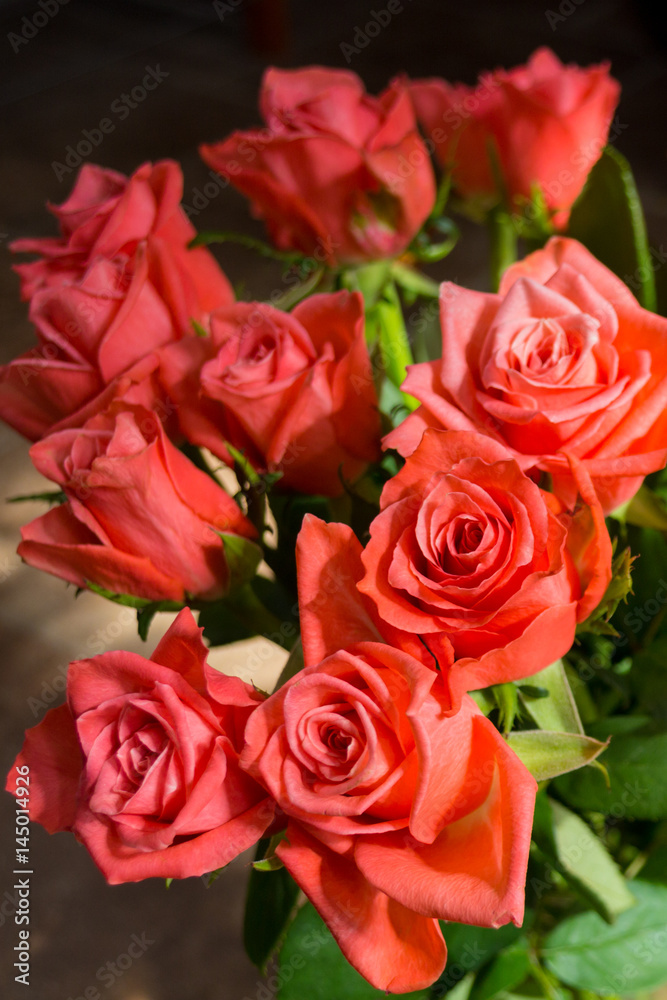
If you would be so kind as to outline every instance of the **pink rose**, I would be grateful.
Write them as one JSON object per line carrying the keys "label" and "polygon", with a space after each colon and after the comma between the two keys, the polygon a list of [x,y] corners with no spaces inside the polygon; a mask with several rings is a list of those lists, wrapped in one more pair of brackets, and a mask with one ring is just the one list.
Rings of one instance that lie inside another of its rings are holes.
{"label": "pink rose", "polygon": [[[117,386],[120,376],[127,375],[141,362],[140,371],[157,369],[157,360],[151,367],[145,359],[156,349],[174,340],[176,333],[168,308],[148,278],[148,267],[145,250],[139,249],[133,261],[97,258],[79,279],[74,279],[63,285],[46,285],[34,293],[30,305],[30,317],[37,330],[39,345],[0,369],[0,418],[31,440],[37,440],[62,423],[74,418],[89,404],[102,405],[101,395],[108,386]],[[157,404],[161,394],[156,383],[151,390]]]}
{"label": "pink rose", "polygon": [[[34,441],[64,421],[76,423],[80,409],[87,413],[97,397],[157,348],[192,333],[190,320],[203,321],[211,309],[234,301],[228,281],[206,249],[188,250],[186,245],[196,233],[179,206],[183,183],[179,166],[168,160],[153,167],[146,163],[129,178],[95,166],[83,166],[71,196],[63,205],[53,209],[61,224],[61,238],[15,241],[12,249],[42,254],[39,261],[15,267],[21,276],[23,296],[30,299],[30,318],[37,330],[38,345],[0,369],[0,418]],[[113,389],[97,404],[100,409],[108,395],[122,395],[122,390]],[[157,406],[162,392],[153,384]]]}
{"label": "pink rose", "polygon": [[[257,841],[273,819],[274,807],[261,788],[240,770],[238,763],[245,725],[263,696],[239,679],[220,674],[206,663],[207,651],[189,608],[182,609],[149,660],[133,652],[111,652],[69,664],[66,705],[48,711],[44,719],[26,733],[24,746],[15,763],[30,768],[30,819],[42,824],[50,833],[69,830],[84,844],[110,884],[137,881],[150,877],[181,878],[199,875],[222,867]],[[15,770],[8,776],[7,789],[14,790]]]}
{"label": "pink rose", "polygon": [[37,470],[63,488],[68,500],[25,526],[18,552],[27,563],[83,587],[89,581],[108,590],[152,600],[185,600],[188,595],[210,601],[227,593],[230,580],[221,533],[255,538],[256,530],[225,491],[170,443],[156,414],[138,406],[116,401],[104,412],[91,417],[81,428],[62,430],[33,445],[30,453]]}
{"label": "pink rose", "polygon": [[435,183],[428,153],[419,135],[407,90],[397,82],[376,98],[366,95],[362,81],[351,71],[312,67],[298,70],[267,69],[263,80],[259,103],[267,128],[248,132],[236,132],[223,141],[199,148],[203,159],[250,199],[254,213],[265,219],[272,239],[278,247],[294,249],[332,264],[396,256],[405,250],[428,216],[435,201]]}
{"label": "pink rose", "polygon": [[554,221],[560,228],[566,225],[570,209],[606,143],[612,118],[621,91],[618,82],[610,76],[608,62],[585,69],[574,65],[564,66],[549,48],[538,48],[525,66],[484,75],[474,89],[436,79],[415,82],[410,88],[417,115],[436,146],[437,157],[445,168],[454,165],[453,180],[458,191],[466,197],[499,196],[487,147],[492,142],[508,197],[515,206],[532,197],[533,185],[538,185],[548,207],[556,213]]}
{"label": "pink rose", "polygon": [[606,513],[634,495],[645,475],[663,467],[667,456],[667,320],[642,308],[622,281],[573,239],[552,238],[543,250],[535,252],[505,271],[498,295],[478,292],[445,283],[441,289],[442,360],[419,364],[411,367],[403,387],[423,404],[384,440],[406,456],[415,450],[426,427],[481,431],[509,447],[524,470],[542,469],[551,472],[554,490],[570,508],[574,506],[577,491],[565,452],[581,460],[590,476]]}
{"label": "pink rose", "polygon": [[380,619],[411,638],[419,634],[428,648],[432,635],[451,644],[451,659],[438,658],[439,669],[447,674],[452,697],[457,703],[466,691],[532,675],[568,652],[574,642],[576,626],[598,605],[611,578],[611,544],[600,506],[586,473],[573,459],[573,472],[584,502],[574,514],[527,477],[505,447],[480,434],[426,430],[420,443],[399,473],[386,483],[381,498],[381,512],[370,525],[370,538],[361,556],[366,572],[357,587],[373,601]]}
{"label": "pink rose", "polygon": [[215,311],[211,318],[211,333],[209,338],[185,338],[162,353],[162,375],[171,398],[176,402],[182,430],[188,440],[208,448],[224,461],[230,461],[225,442],[244,452],[257,468],[283,472],[281,486],[306,493],[336,496],[343,491],[342,479],[355,479],[378,456],[380,429],[378,407],[364,334],[364,312],[361,294],[344,292],[312,295],[288,314],[263,303],[240,303]]}
{"label": "pink rose", "polygon": [[186,249],[197,233],[180,206],[183,190],[183,178],[180,166],[175,161],[163,160],[154,165],[146,162],[128,178],[118,172],[89,164],[82,166],[69,199],[59,206],[48,206],[59,222],[62,236],[56,238],[22,239],[13,242],[11,249],[15,252],[39,254],[43,259],[15,267],[21,278],[23,298],[30,299],[39,288],[54,285],[59,286],[79,278],[96,259],[133,258],[138,246],[145,242],[151,280],[171,311],[177,328],[182,332],[188,328],[191,317],[198,319],[215,307],[234,300],[231,286],[206,248]]}
{"label": "pink rose", "polygon": [[[248,723],[240,765],[265,786],[288,818],[286,837],[277,847],[277,854],[329,926],[347,959],[377,988],[399,993],[427,987],[444,968],[446,953],[438,918],[495,927],[510,921],[522,924],[524,887],[536,786],[534,779],[469,697],[454,712],[443,675],[381,641],[361,594],[340,578],[360,576],[359,545],[349,528],[307,517],[298,540],[299,589],[305,668],[257,708]],[[334,587],[322,586],[330,574]]]}

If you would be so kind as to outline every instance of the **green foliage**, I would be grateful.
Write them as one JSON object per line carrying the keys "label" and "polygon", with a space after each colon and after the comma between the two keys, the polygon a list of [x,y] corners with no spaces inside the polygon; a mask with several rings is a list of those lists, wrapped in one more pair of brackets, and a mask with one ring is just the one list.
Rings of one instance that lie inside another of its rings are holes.
{"label": "green foliage", "polygon": [[611,922],[634,902],[626,881],[601,841],[582,819],[559,803],[541,792],[537,798],[533,838],[540,856],[559,873],[572,888],[597,911],[604,920]]}
{"label": "green foliage", "polygon": [[[298,896],[298,887],[284,867],[265,870],[259,869],[254,865],[250,873],[247,892],[243,931],[244,947],[251,961],[263,970],[283,934]],[[268,839],[264,839],[259,842],[256,854],[257,864],[261,864],[270,843]]]}
{"label": "green foliage", "polygon": [[511,733],[508,737],[508,744],[538,781],[544,781],[591,763],[605,748],[605,744],[594,739],[578,733],[558,733],[539,730],[524,730]]}
{"label": "green foliage", "polygon": [[547,938],[542,953],[548,968],[564,982],[578,989],[589,990],[597,994],[632,995],[657,987],[667,979],[667,887],[636,880],[630,884],[637,903],[618,917],[614,925],[606,925],[596,913],[582,913],[562,921]]}
{"label": "green foliage", "polygon": [[644,307],[651,310],[656,309],[656,294],[653,261],[649,248],[642,206],[631,169],[626,159],[614,147],[607,147],[591,171],[584,189],[572,209],[567,235],[577,239],[628,285]]}
{"label": "green foliage", "polygon": [[588,768],[556,778],[555,787],[558,793],[571,807],[584,812],[598,812],[616,819],[655,820],[667,817],[667,733],[653,735],[616,735],[600,758],[608,774],[609,786],[600,772]]}

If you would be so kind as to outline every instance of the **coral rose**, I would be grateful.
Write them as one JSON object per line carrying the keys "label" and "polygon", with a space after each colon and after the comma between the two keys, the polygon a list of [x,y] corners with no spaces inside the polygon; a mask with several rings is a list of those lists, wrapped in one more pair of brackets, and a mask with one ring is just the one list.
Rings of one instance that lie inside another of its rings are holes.
{"label": "coral rose", "polygon": [[249,721],[240,765],[264,784],[288,818],[286,836],[276,848],[279,857],[326,921],[346,957],[375,987],[398,993],[426,987],[436,979],[445,964],[446,949],[436,918],[496,927],[509,921],[522,924],[524,886],[536,785],[531,775],[469,698],[454,712],[443,676],[381,641],[361,594],[352,586],[321,587],[332,564],[352,579],[360,575],[359,544],[345,525],[327,525],[308,516],[298,540],[299,589],[305,668],[259,707]]}
{"label": "coral rose", "polygon": [[184,600],[187,595],[212,600],[225,594],[231,582],[221,533],[255,538],[255,529],[228,494],[205,473],[194,466],[167,438],[157,415],[142,407],[116,401],[105,411],[92,417],[80,428],[62,430],[33,445],[30,453],[37,470],[63,488],[68,500],[24,527],[18,553],[27,563],[83,587],[89,581],[114,592],[155,600]]}
{"label": "coral rose", "polygon": [[[37,330],[38,345],[0,369],[0,418],[34,441],[65,421],[76,423],[81,407],[88,408],[103,391],[154,350],[191,332],[191,319],[203,321],[211,309],[233,302],[231,286],[211,255],[205,249],[186,249],[195,232],[181,208],[182,174],[176,162],[164,161],[153,166],[144,163],[130,178],[92,165],[83,166],[68,201],[52,209],[60,221],[60,238],[14,241],[12,250],[41,254],[41,260],[15,267],[21,276],[23,297],[30,299],[30,318]],[[157,406],[162,394],[153,385],[154,400]]]}
{"label": "coral rose", "polygon": [[[263,696],[239,679],[219,674],[206,663],[207,651],[189,608],[180,612],[149,660],[133,652],[111,652],[69,664],[66,705],[50,710],[39,724],[28,731],[15,766],[30,768],[30,817],[52,833],[71,830],[84,844],[110,884],[132,882],[151,877],[180,878],[200,875],[224,866],[259,839],[273,819],[274,806],[261,787],[240,770],[238,762],[245,724]],[[15,772],[12,768],[6,789],[14,789]]]}
{"label": "coral rose", "polygon": [[263,303],[240,303],[216,311],[211,318],[211,333],[209,338],[186,338],[162,353],[162,378],[177,407],[183,433],[190,441],[206,447],[223,460],[230,461],[225,442],[244,452],[256,468],[282,472],[281,486],[306,493],[336,496],[343,491],[342,479],[356,478],[379,453],[380,428],[378,406],[364,334],[364,309],[361,294],[344,292],[312,295],[288,314]]}
{"label": "coral rose", "polygon": [[584,470],[573,460],[573,473],[585,502],[571,515],[554,496],[542,490],[524,474],[505,447],[480,434],[428,430],[402,470],[386,484],[381,497],[381,512],[370,525],[370,539],[361,556],[366,572],[357,587],[374,602],[379,618],[404,633],[421,635],[428,647],[431,635],[443,633],[452,648],[451,665],[438,662],[447,673],[453,697],[457,702],[465,691],[528,676],[562,656],[572,647],[577,622],[585,619],[600,601],[611,577],[611,545],[601,508]]}
{"label": "coral rose", "polygon": [[296,249],[327,263],[355,262],[395,256],[405,250],[431,211],[435,198],[435,182],[428,154],[419,134],[406,86],[397,82],[376,98],[366,95],[362,82],[353,72],[312,67],[296,70],[268,69],[261,85],[260,106],[267,128],[259,130],[233,133],[226,141],[200,146],[202,158],[250,199],[254,213],[265,219],[272,238],[278,247]]}
{"label": "coral rose", "polygon": [[554,489],[569,507],[576,502],[576,487],[564,451],[580,459],[591,477],[606,513],[634,495],[646,474],[662,468],[667,457],[667,319],[642,309],[625,284],[573,239],[557,238],[505,271],[498,294],[481,293],[445,283],[441,288],[442,360],[414,365],[402,387],[424,404],[384,440],[405,456],[415,449],[426,427],[482,431],[508,446],[524,470],[541,469],[552,473]]}
{"label": "coral rose", "polygon": [[453,182],[463,197],[489,197],[497,200],[500,195],[487,148],[492,144],[507,194],[514,206],[532,197],[534,185],[538,185],[547,206],[556,214],[554,221],[560,227],[565,225],[571,208],[606,143],[614,110],[620,97],[620,84],[609,75],[609,64],[605,63],[584,69],[575,65],[564,66],[549,48],[539,48],[524,66],[484,75],[474,89],[436,79],[416,81],[409,87],[418,118],[434,142],[438,158],[445,168],[453,167]]}

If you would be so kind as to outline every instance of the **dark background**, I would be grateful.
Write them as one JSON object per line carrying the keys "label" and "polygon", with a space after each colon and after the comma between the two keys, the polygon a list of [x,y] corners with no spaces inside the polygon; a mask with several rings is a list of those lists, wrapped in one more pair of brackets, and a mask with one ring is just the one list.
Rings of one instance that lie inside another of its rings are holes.
{"label": "dark background", "polygon": [[[587,65],[608,59],[623,88],[616,145],[631,160],[646,209],[652,246],[667,245],[667,62],[663,27],[651,21],[644,5],[612,0],[528,2],[403,0],[403,9],[347,63],[341,44],[355,44],[355,33],[386,8],[386,0],[318,2],[266,0],[85,2],[44,0],[48,22],[35,30],[22,19],[45,21],[39,2],[0,1],[1,106],[3,123],[0,159],[0,292],[3,304],[0,361],[5,362],[31,345],[31,334],[6,245],[15,237],[56,234],[55,221],[45,213],[45,201],[60,202],[69,194],[77,170],[58,178],[53,166],[106,116],[116,125],[87,159],[130,174],[142,161],[173,157],[183,165],[187,205],[211,179],[197,152],[197,143],[221,139],[232,130],[258,124],[257,90],[266,65],[301,66],[316,63],[350,68],[360,74],[371,92],[378,92],[397,72],[474,82],[480,70],[523,63],[538,45],[550,45],[562,60]],[[14,984],[11,951],[18,938],[12,915],[13,802],[3,794],[0,817],[0,929],[3,996],[66,1000],[96,989],[105,1000],[268,1000],[257,974],[241,951],[241,918],[247,857],[241,858],[208,891],[197,878],[173,885],[168,893],[159,881],[110,888],[72,837],[32,829],[33,892],[31,925],[32,971],[30,988]],[[20,524],[43,512],[37,504],[3,506],[0,516],[0,616],[3,680],[0,690],[3,742],[0,771],[6,773],[21,743],[23,730],[40,719],[47,704],[57,704],[64,667],[100,630],[108,648],[138,648],[131,624],[112,606],[87,593],[75,602],[64,584],[20,565],[14,553]],[[199,229],[225,228],[263,235],[262,225],[250,219],[243,198],[228,188],[211,197],[192,220]],[[278,270],[244,251],[225,246],[218,255],[234,284],[243,282],[246,297],[264,297],[280,279]],[[0,428],[3,496],[40,489],[23,440],[6,428]],[[466,230],[463,243],[434,276],[483,285],[486,268],[485,233]],[[108,111],[115,100],[142,82],[147,66],[169,74],[124,120]],[[125,953],[133,933],[154,943],[121,975],[96,978],[97,970]],[[24,44],[11,37],[35,32]],[[158,629],[149,638],[149,650],[155,645]]]}

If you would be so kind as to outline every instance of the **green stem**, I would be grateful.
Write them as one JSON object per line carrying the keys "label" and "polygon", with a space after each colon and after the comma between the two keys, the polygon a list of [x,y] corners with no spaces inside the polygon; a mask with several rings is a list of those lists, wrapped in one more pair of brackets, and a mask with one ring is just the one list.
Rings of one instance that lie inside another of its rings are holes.
{"label": "green stem", "polygon": [[509,214],[503,208],[495,208],[489,215],[488,219],[491,247],[491,283],[492,291],[496,292],[500,284],[500,280],[505,270],[518,259],[517,236],[515,227]]}

